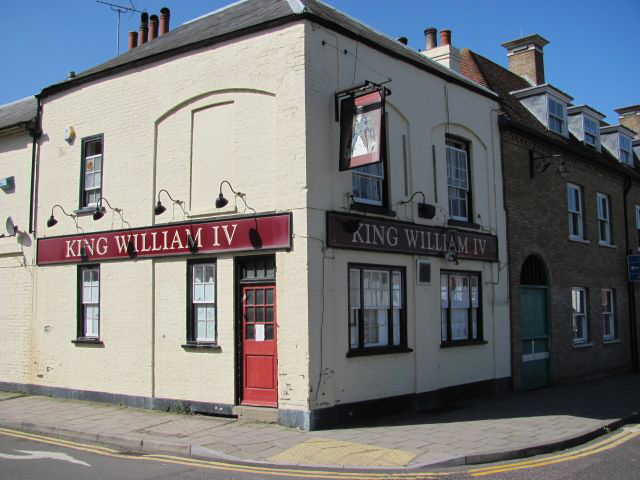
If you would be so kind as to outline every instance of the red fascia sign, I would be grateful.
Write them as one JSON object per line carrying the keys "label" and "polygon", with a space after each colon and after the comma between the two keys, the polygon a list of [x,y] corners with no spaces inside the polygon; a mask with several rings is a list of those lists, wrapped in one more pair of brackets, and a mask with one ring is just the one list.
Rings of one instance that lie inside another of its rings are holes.
{"label": "red fascia sign", "polygon": [[291,214],[285,214],[210,221],[199,223],[177,224],[162,226],[45,238],[38,239],[37,265],[68,263],[79,263],[85,261],[120,260],[149,257],[187,255],[224,252],[266,250],[291,248]]}
{"label": "red fascia sign", "polygon": [[340,134],[341,139],[340,150],[340,170],[342,171],[382,162],[385,154],[385,129],[384,125],[385,89],[377,89],[366,93],[341,99],[340,109],[341,113]]}

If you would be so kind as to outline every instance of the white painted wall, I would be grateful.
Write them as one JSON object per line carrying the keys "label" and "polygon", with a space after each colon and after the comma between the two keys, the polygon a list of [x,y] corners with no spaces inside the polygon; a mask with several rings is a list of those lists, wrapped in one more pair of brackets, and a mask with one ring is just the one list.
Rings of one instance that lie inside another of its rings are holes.
{"label": "white painted wall", "polygon": [[15,176],[15,188],[11,191],[0,190],[0,234],[6,234],[5,226],[6,218],[10,216],[21,232],[17,236],[6,236],[0,239],[0,358],[0,382],[24,383],[29,378],[30,366],[29,358],[31,346],[31,324],[33,305],[33,280],[35,273],[33,264],[34,250],[34,237],[29,232],[29,202],[30,196],[32,152],[32,137],[25,132],[16,132],[0,136],[0,178]]}
{"label": "white painted wall", "polygon": [[[308,36],[308,76],[307,117],[309,136],[308,151],[309,205],[309,234],[317,240],[309,243],[309,259],[311,355],[313,368],[311,408],[322,408],[344,403],[429,391],[455,385],[510,376],[510,346],[507,292],[505,219],[503,208],[499,141],[496,116],[496,102],[391,58],[364,45],[312,24]],[[326,235],[324,218],[326,211],[347,211],[351,189],[351,172],[338,172],[339,125],[334,119],[334,93],[366,81],[383,82],[392,79],[387,85],[393,92],[388,101],[390,139],[389,172],[390,204],[397,215],[395,219],[430,225],[442,225],[448,214],[445,145],[445,133],[458,135],[470,141],[475,221],[485,231],[495,234],[499,240],[500,264],[464,260],[456,267],[439,258],[432,257],[432,286],[416,286],[416,256],[322,248]],[[408,345],[414,352],[348,358],[348,321],[347,272],[349,262],[406,267],[407,274]],[[442,349],[440,345],[440,319],[439,274],[441,269],[477,271],[482,272],[485,345]],[[425,192],[427,202],[438,204],[438,213],[433,220],[418,219],[416,207],[397,205],[417,190]],[[405,179],[401,140],[406,135],[408,183]],[[432,145],[436,153],[436,172],[433,168]]]}

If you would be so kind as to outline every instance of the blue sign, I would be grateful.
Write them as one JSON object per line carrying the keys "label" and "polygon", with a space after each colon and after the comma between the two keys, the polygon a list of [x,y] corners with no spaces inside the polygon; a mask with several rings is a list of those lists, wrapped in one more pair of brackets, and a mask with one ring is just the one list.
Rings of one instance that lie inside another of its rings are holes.
{"label": "blue sign", "polygon": [[640,282],[640,255],[628,255],[628,263],[629,281],[636,282]]}

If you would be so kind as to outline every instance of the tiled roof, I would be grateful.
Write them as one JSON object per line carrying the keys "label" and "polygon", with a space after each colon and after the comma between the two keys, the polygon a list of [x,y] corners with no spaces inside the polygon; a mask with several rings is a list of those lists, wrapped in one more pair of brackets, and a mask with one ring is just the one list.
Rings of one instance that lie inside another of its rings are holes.
{"label": "tiled roof", "polygon": [[0,105],[0,129],[10,127],[28,122],[32,120],[36,117],[37,102],[35,97],[31,96],[5,105]]}
{"label": "tiled roof", "polygon": [[216,44],[239,36],[296,21],[308,19],[380,49],[386,53],[436,75],[492,98],[496,98],[493,93],[469,80],[464,76],[450,70],[390,37],[380,33],[351,17],[318,0],[243,0],[184,24],[153,40],[132,49],[102,64],[79,73],[72,78],[45,88],[42,92],[42,96],[71,87],[78,84],[135,67],[141,64],[180,54],[190,50]]}
{"label": "tiled roof", "polygon": [[603,147],[600,153],[587,146],[570,134],[568,138],[553,132],[546,128],[515,96],[509,93],[532,87],[528,81],[498,64],[468,49],[462,49],[461,54],[463,66],[461,70],[474,72],[471,78],[475,81],[481,80],[485,86],[499,95],[504,122],[520,128],[542,139],[547,139],[551,142],[571,149],[574,153],[624,172],[629,173],[630,169],[621,163]]}

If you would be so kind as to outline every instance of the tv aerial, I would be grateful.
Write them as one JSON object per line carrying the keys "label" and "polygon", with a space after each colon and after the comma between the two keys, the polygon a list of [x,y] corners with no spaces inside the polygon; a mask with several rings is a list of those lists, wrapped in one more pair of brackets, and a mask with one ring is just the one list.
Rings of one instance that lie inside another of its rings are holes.
{"label": "tv aerial", "polygon": [[130,6],[125,6],[112,3],[101,0],[96,0],[96,3],[102,4],[111,7],[109,8],[117,14],[117,42],[117,56],[120,52],[120,24],[121,14],[123,13],[142,12],[134,7],[135,6],[131,0],[129,2]]}

